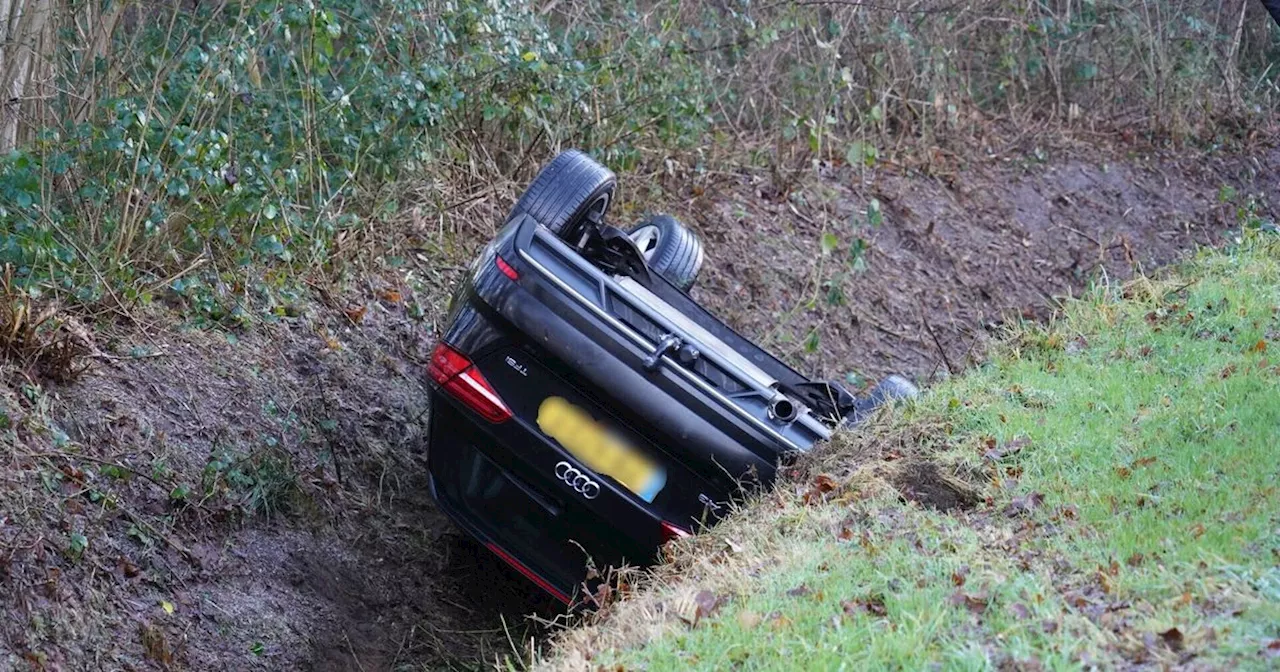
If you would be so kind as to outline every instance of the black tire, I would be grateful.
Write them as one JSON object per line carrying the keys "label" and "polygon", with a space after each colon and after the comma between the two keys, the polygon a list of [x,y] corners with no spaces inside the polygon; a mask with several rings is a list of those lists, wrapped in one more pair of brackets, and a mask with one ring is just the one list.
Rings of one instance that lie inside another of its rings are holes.
{"label": "black tire", "polygon": [[628,233],[641,249],[646,258],[650,270],[662,276],[678,288],[686,292],[694,285],[704,260],[704,254],[702,244],[693,231],[669,215],[655,215],[633,227]]}
{"label": "black tire", "polygon": [[917,386],[902,376],[895,374],[891,374],[877,383],[867,396],[875,401],[877,405],[898,400],[916,398],[921,392]]}
{"label": "black tire", "polygon": [[512,216],[522,213],[527,214],[562,239],[576,245],[581,239],[584,225],[589,221],[601,222],[612,201],[616,185],[616,175],[579,150],[571,149],[561,153],[543,167],[513,208]]}

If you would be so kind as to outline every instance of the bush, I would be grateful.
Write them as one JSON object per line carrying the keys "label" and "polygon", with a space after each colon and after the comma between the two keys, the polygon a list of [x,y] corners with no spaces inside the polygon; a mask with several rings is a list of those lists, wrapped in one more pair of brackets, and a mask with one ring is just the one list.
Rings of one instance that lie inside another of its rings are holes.
{"label": "bush", "polygon": [[55,7],[35,50],[12,147],[0,163],[0,258],[23,286],[85,301],[130,305],[166,294],[212,323],[244,320],[250,303],[274,311],[283,280],[331,262],[343,237],[402,208],[406,184],[417,184],[418,198],[438,205],[495,181],[523,177],[552,150],[571,144],[591,149],[621,171],[682,151],[704,152],[708,144],[774,143],[766,162],[823,158],[873,163],[883,148],[902,139],[934,145],[967,140],[996,121],[1135,127],[1155,138],[1214,140],[1225,118],[1240,129],[1263,123],[1275,112],[1276,76],[1266,65],[1280,55],[1275,30],[1245,19],[1247,5],[1172,0],[1015,3],[998,0],[955,6],[933,0],[893,9],[854,2],[772,3],[589,2],[533,4],[516,0],[383,0],[275,0],[185,4],[64,1]]}

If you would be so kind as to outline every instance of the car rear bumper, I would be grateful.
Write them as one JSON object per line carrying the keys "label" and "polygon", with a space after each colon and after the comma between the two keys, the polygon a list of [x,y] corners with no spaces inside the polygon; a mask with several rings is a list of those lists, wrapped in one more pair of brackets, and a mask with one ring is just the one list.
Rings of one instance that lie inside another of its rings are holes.
{"label": "car rear bumper", "polygon": [[464,530],[560,601],[570,602],[581,589],[589,565],[597,567],[646,564],[662,541],[661,521],[642,506],[607,483],[591,501],[555,477],[555,466],[568,458],[557,445],[517,417],[499,424],[487,423],[457,405],[453,399],[433,388],[431,396],[431,422],[428,468],[431,493],[440,508]]}

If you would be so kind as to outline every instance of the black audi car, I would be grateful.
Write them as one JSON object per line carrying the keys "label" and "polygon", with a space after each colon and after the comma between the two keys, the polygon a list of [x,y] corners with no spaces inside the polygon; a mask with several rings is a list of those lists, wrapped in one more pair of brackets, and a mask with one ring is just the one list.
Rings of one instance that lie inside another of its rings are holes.
{"label": "black audi car", "polygon": [[913,385],[893,376],[859,399],[833,382],[810,380],[722,323],[687,295],[703,263],[702,246],[692,231],[669,216],[652,217],[624,231],[606,222],[617,181],[612,173],[581,152],[570,149],[545,166],[514,207],[501,230],[480,253],[453,295],[448,323],[430,360],[431,406],[428,458],[432,496],[457,524],[541,588],[567,604],[581,594],[589,568],[651,562],[662,543],[712,522],[743,489],[770,483],[781,460],[811,448],[841,424],[855,422],[883,399],[914,394]]}

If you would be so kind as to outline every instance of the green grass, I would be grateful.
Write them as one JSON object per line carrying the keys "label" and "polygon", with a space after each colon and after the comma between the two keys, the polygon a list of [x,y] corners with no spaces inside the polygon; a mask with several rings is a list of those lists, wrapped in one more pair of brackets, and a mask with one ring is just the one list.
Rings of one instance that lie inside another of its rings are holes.
{"label": "green grass", "polygon": [[[552,665],[582,658],[627,669],[851,669],[907,668],[984,669],[1036,661],[1047,669],[1192,664],[1226,668],[1266,668],[1278,659],[1265,655],[1280,635],[1280,254],[1277,242],[1255,241],[1227,253],[1207,253],[1158,282],[1141,281],[1069,302],[1054,325],[1021,328],[997,349],[987,365],[941,386],[862,436],[845,436],[798,482],[790,482],[698,540],[667,578],[589,629],[563,637]],[[947,514],[903,501],[873,478],[898,464],[881,457],[895,438],[906,436],[907,461],[926,459],[979,483],[986,500],[971,510]],[[725,601],[702,618],[677,618],[681,596],[703,589]],[[805,506],[803,495],[819,469],[836,477],[837,487],[821,504]],[[996,460],[983,455],[1017,442],[1023,449]]]}

